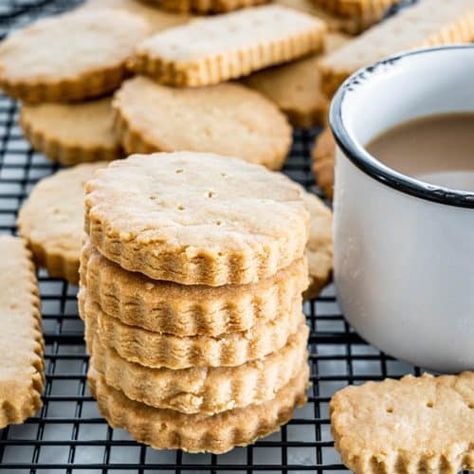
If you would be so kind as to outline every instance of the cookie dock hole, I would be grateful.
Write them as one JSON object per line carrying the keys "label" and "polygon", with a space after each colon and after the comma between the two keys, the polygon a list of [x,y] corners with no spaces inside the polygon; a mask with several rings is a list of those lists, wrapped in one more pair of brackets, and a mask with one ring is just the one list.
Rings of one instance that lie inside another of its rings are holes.
{"label": "cookie dock hole", "polygon": [[222,221],[218,220],[217,222],[216,220],[216,225],[219,226],[221,226],[223,224]]}
{"label": "cookie dock hole", "polygon": [[472,402],[468,404],[468,408],[472,410],[473,408],[474,410],[474,402]]}
{"label": "cookie dock hole", "polygon": [[178,174],[182,174],[184,171],[184,169],[180,168],[179,168],[175,170],[175,173]]}
{"label": "cookie dock hole", "polygon": [[215,197],[216,195],[217,194],[213,191],[208,191],[207,193],[207,197],[210,198],[210,199]]}
{"label": "cookie dock hole", "polygon": [[432,401],[428,401],[426,404],[427,409],[428,408],[432,408],[434,407],[434,403]]}
{"label": "cookie dock hole", "polygon": [[182,205],[178,205],[177,208],[179,211],[184,211],[185,209],[186,208]]}
{"label": "cookie dock hole", "polygon": [[392,414],[394,411],[393,407],[387,407],[386,410],[387,413]]}

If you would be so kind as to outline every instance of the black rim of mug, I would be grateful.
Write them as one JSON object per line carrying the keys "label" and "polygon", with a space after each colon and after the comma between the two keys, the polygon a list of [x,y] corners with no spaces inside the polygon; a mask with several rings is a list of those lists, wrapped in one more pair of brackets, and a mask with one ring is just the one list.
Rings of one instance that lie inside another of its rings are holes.
{"label": "black rim of mug", "polygon": [[404,193],[426,200],[451,206],[467,208],[474,208],[474,193],[430,184],[412,177],[407,176],[392,169],[383,164],[367,152],[363,146],[347,131],[342,116],[342,109],[346,96],[353,93],[362,85],[367,83],[375,73],[390,69],[399,63],[399,61],[408,57],[444,52],[448,50],[474,49],[474,45],[457,45],[420,49],[388,57],[371,66],[361,69],[348,78],[339,89],[332,100],[329,117],[329,123],[338,146],[349,160],[362,171],[379,182]]}

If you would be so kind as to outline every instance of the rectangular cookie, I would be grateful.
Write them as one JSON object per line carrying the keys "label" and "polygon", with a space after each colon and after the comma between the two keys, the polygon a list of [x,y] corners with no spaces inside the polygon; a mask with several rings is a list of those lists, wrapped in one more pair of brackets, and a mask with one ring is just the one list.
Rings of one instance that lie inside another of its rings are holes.
{"label": "rectangular cookie", "polygon": [[375,22],[381,19],[390,7],[400,2],[400,0],[312,0],[314,4],[324,9],[330,13],[343,17],[352,17],[363,18],[367,20],[371,19]]}
{"label": "rectangular cookie", "polygon": [[347,387],[334,395],[330,404],[332,431],[337,449],[347,467],[357,474],[435,473],[455,473],[460,470],[474,470],[474,372],[466,372],[462,374],[436,377],[426,374],[420,377],[407,376],[400,380],[387,379],[379,383],[370,382],[358,387],[354,386]]}
{"label": "rectangular cookie", "polygon": [[246,75],[263,68],[293,60],[305,55],[322,49],[326,25],[322,20],[298,11],[277,5],[257,7],[217,16],[210,17],[162,32],[147,39],[139,45],[129,65],[135,72],[147,75],[164,84],[191,87],[210,85]]}
{"label": "rectangular cookie", "polygon": [[[321,88],[321,75],[318,69],[318,63],[322,56],[317,54],[291,63],[257,72],[243,79],[244,84],[260,92],[274,102],[288,117],[291,123],[297,127],[312,127],[316,125],[324,125],[327,121],[327,116],[329,101]],[[340,47],[349,40],[347,36],[339,33],[330,33],[326,36],[325,45],[325,51],[331,51]]]}
{"label": "rectangular cookie", "polygon": [[0,428],[15,423],[21,423],[27,418],[33,415],[41,406],[41,396],[44,382],[43,341],[41,329],[40,303],[38,293],[37,283],[30,253],[27,249],[23,240],[12,236],[0,236],[0,355],[1,359],[0,376]]}
{"label": "rectangular cookie", "polygon": [[424,0],[412,7],[404,9],[400,13],[373,27],[340,49],[326,56],[320,63],[323,80],[323,90],[328,96],[332,96],[344,80],[354,72],[360,68],[368,66],[388,56],[404,51],[425,47],[437,45],[468,42],[474,38],[474,0]]}
{"label": "rectangular cookie", "polygon": [[274,0],[275,3],[289,7],[306,13],[314,16],[322,20],[327,24],[329,31],[337,32],[341,32],[352,35],[357,35],[368,28],[381,19],[380,17],[376,18],[372,18],[363,16],[357,17],[358,16],[346,17],[338,16],[319,6],[312,0]]}

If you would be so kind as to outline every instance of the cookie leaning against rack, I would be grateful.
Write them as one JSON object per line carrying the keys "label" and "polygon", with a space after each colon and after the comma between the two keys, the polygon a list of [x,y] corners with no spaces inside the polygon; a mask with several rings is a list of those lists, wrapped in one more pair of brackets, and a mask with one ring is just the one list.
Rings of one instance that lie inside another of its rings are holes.
{"label": "cookie leaning against rack", "polygon": [[88,11],[80,9],[71,13],[66,13],[52,18],[42,19],[31,25],[10,34],[0,45],[0,88],[8,95],[27,102],[64,102],[81,100],[106,94],[114,90],[120,85],[126,74],[125,64],[136,44],[149,35],[150,29],[147,23],[136,16],[123,11],[98,10]]}
{"label": "cookie leaning against rack", "polygon": [[290,61],[322,49],[326,27],[324,22],[304,13],[277,5],[257,7],[207,18],[157,34],[144,41],[136,48],[134,57],[128,63],[136,73],[148,75],[161,83],[176,86],[196,87],[214,84],[242,76],[266,67]]}
{"label": "cookie leaning against rack", "polygon": [[21,423],[34,414],[42,405],[41,398],[44,382],[43,341],[41,329],[40,301],[35,273],[30,253],[27,249],[23,240],[12,236],[0,236],[0,253],[2,257],[0,261],[0,323],[2,329],[0,335],[0,355],[2,361],[0,371],[0,428],[16,423]]}
{"label": "cookie leaning against rack", "polygon": [[85,228],[90,237],[91,243],[105,257],[127,270],[140,272],[153,279],[172,281],[182,284],[202,284],[210,286],[253,283],[272,276],[304,255],[308,236],[309,215],[302,200],[301,188],[283,175],[271,172],[262,167],[233,158],[204,153],[179,152],[132,156],[125,160],[113,161],[86,185]]}

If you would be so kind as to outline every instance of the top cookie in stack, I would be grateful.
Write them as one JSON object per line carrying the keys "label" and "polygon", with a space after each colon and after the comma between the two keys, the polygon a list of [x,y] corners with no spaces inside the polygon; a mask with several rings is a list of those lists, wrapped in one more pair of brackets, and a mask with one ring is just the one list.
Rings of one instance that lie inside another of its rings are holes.
{"label": "top cookie in stack", "polygon": [[263,168],[239,162],[232,158],[182,152],[175,154],[151,155],[147,158],[131,157],[124,162],[116,161],[104,170],[99,170],[97,178],[86,185],[86,230],[92,243],[105,257],[130,271],[137,271],[153,279],[172,281],[186,285],[199,284],[213,286],[253,283],[269,277],[304,255],[308,234],[308,214],[302,200],[300,187],[281,175],[266,172]]}
{"label": "top cookie in stack", "polygon": [[291,417],[294,408],[304,403],[308,376],[306,347],[308,331],[302,311],[302,293],[307,287],[307,263],[305,257],[309,218],[301,187],[283,176],[240,160],[216,155],[183,152],[171,154],[136,155],[103,168],[86,184],[85,229],[88,236],[81,257],[80,313],[86,323],[86,340],[91,357],[89,381],[102,413],[112,426],[125,428],[138,440],[157,448],[178,448],[188,451],[224,452],[238,445],[245,445],[277,429]]}

